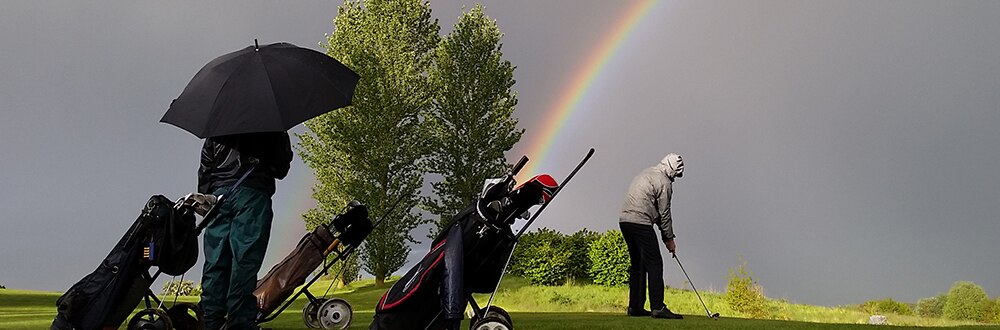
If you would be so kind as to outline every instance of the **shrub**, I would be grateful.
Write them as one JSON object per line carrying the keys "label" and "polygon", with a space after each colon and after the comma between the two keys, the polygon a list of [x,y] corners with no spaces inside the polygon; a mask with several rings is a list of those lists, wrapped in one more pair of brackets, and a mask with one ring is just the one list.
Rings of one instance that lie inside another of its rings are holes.
{"label": "shrub", "polygon": [[891,298],[887,298],[882,300],[874,300],[866,302],[861,305],[861,309],[866,312],[873,315],[878,314],[891,313],[899,315],[914,315],[911,307],[904,303],[896,301]]}
{"label": "shrub", "polygon": [[628,280],[628,269],[630,265],[629,255],[627,249],[622,233],[618,230],[611,230],[597,236],[591,244],[588,253],[591,265],[589,271],[589,275],[595,284],[610,286],[615,286],[627,284]]}
{"label": "shrub", "polygon": [[944,306],[947,300],[947,295],[943,293],[935,297],[921,299],[917,302],[916,311],[917,315],[924,317],[939,318],[943,316],[943,312]]}
{"label": "shrub", "polygon": [[590,279],[589,272],[592,267],[592,261],[589,255],[590,246],[597,238],[600,235],[585,228],[569,236],[565,237],[565,247],[570,250],[568,269],[568,276],[573,279]]}
{"label": "shrub", "polygon": [[194,282],[189,280],[182,280],[178,281],[168,281],[164,283],[163,290],[163,294],[168,295],[190,296],[201,295],[201,289],[200,285],[195,288]]}
{"label": "shrub", "polygon": [[947,295],[947,301],[944,306],[943,315],[949,319],[958,320],[981,321],[984,317],[984,309],[987,296],[983,288],[973,282],[961,281],[954,283]]}
{"label": "shrub", "polygon": [[993,302],[992,307],[992,311],[991,315],[992,315],[990,320],[993,324],[994,323],[1000,324],[1000,298],[998,298]]}
{"label": "shrub", "polygon": [[573,304],[575,301],[571,297],[567,295],[563,295],[558,292],[553,292],[551,297],[550,297],[549,301],[554,304],[566,306]]}
{"label": "shrub", "polygon": [[514,253],[510,273],[524,277],[534,284],[539,285],[562,285],[570,275],[570,263],[572,250],[566,248],[566,236],[554,230],[546,228],[542,228],[537,231],[524,234],[520,239]]}
{"label": "shrub", "polygon": [[983,315],[984,315],[981,321],[987,323],[1000,323],[996,316],[997,314],[997,310],[1000,306],[998,306],[996,301],[988,300],[988,299],[984,302]]}
{"label": "shrub", "polygon": [[754,280],[750,271],[746,269],[746,263],[744,260],[737,268],[729,270],[729,280],[725,300],[731,309],[752,318],[769,318],[766,299],[763,293],[763,288]]}

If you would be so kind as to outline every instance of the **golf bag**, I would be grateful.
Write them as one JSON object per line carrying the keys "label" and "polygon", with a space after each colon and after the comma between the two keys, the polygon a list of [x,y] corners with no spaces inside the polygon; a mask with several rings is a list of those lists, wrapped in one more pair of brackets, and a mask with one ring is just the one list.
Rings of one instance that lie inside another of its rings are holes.
{"label": "golf bag", "polygon": [[[526,218],[529,207],[543,203],[553,196],[558,184],[548,175],[536,176],[515,189],[512,174],[505,179],[487,187],[481,195],[467,208],[454,217],[451,224],[433,241],[431,250],[384,294],[376,306],[374,320],[369,329],[444,329],[461,319],[467,302],[472,304],[478,319],[486,317],[471,298],[471,293],[493,293],[499,283],[517,239],[511,228],[516,218]],[[509,316],[505,316],[509,328]]]}
{"label": "golf bag", "polygon": [[151,266],[158,266],[160,272],[170,275],[180,275],[192,267],[197,260],[198,248],[194,212],[187,208],[176,209],[173,202],[161,195],[155,195],[148,200],[140,215],[95,271],[86,276],[74,285],[56,301],[58,313],[51,326],[52,330],[73,329],[81,330],[100,329],[116,329],[124,322],[143,298],[153,294],[148,289],[157,275],[147,273]]}
{"label": "golf bag", "polygon": [[[328,266],[344,258],[362,242],[373,229],[372,223],[369,219],[367,207],[359,203],[352,202],[345,213],[334,217],[331,223],[327,226],[319,226],[302,238],[292,252],[276,265],[262,278],[258,281],[254,294],[257,299],[259,312],[258,317],[259,322],[270,320],[267,316],[272,314],[279,306],[289,298],[326,259],[329,254],[336,251],[335,260],[330,262]],[[301,290],[305,291],[312,281]]]}

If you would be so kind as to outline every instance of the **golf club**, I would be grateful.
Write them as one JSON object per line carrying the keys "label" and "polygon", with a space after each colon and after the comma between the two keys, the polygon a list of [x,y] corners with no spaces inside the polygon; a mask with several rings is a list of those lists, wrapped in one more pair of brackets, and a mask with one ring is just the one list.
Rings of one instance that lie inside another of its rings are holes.
{"label": "golf club", "polygon": [[672,257],[676,260],[681,269],[688,281],[691,285],[699,300],[702,304],[705,309],[708,316],[712,319],[719,319],[720,315],[717,313],[711,313],[704,302],[701,297],[690,278],[684,269],[684,268],[676,254],[677,253],[672,253]]}

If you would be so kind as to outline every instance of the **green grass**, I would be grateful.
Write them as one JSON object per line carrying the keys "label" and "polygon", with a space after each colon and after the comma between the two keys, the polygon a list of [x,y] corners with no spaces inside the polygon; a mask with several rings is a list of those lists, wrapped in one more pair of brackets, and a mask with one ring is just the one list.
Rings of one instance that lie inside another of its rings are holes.
{"label": "green grass", "polygon": [[[664,320],[626,317],[623,313],[627,295],[627,287],[610,288],[587,284],[546,287],[531,286],[523,279],[507,277],[493,304],[510,310],[516,329],[660,329],[664,328],[683,329],[872,329],[864,324],[870,316],[862,312],[846,308],[835,308],[801,305],[778,301],[771,301],[771,312],[782,320],[759,320],[745,319],[728,308],[721,293],[701,292],[711,310],[722,315],[720,320],[708,319],[693,292],[671,289],[666,290],[665,299],[670,309],[685,315],[685,320]],[[55,313],[54,301],[61,295],[57,293],[0,289],[0,329],[47,329]],[[386,289],[375,289],[371,280],[365,280],[335,291],[330,295],[348,300],[356,311],[351,329],[367,329],[373,314],[374,306]],[[908,316],[888,315],[889,323],[900,326],[892,329],[938,326],[955,327],[950,329],[1000,329],[998,325],[979,325],[972,323]],[[301,319],[301,311],[306,299],[299,299],[275,320],[264,325],[276,329],[305,329]],[[314,294],[322,295],[330,282],[320,281],[309,288]],[[488,296],[480,295],[475,298],[482,306],[486,303]],[[195,302],[196,297],[181,297],[179,301]]]}

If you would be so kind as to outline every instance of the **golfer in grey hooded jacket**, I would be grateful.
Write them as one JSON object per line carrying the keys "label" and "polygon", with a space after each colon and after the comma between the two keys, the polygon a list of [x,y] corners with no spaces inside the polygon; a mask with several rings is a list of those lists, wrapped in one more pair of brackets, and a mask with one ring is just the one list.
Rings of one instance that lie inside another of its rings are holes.
{"label": "golfer in grey hooded jacket", "polygon": [[[663,243],[672,254],[675,250],[673,223],[671,213],[672,184],[675,179],[683,176],[684,165],[681,156],[671,152],[663,158],[660,163],[642,171],[631,182],[620,213],[619,224],[627,246],[630,257],[629,282],[630,292],[627,314],[631,316],[651,316],[658,318],[681,319],[680,315],[672,313],[663,303],[664,287],[662,276],[663,272],[662,260],[654,229],[654,225],[659,229]],[[647,281],[648,285],[651,311],[645,311]]]}

